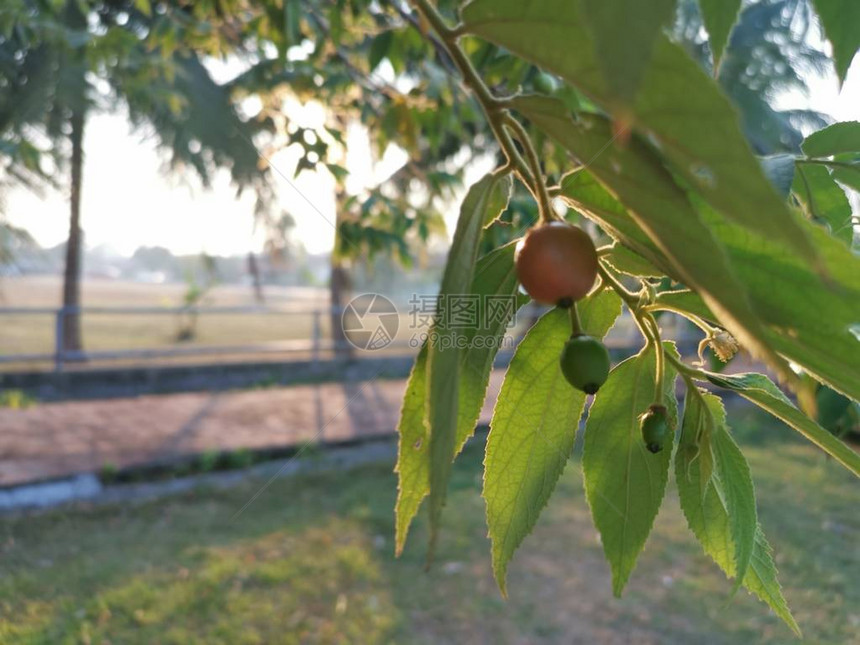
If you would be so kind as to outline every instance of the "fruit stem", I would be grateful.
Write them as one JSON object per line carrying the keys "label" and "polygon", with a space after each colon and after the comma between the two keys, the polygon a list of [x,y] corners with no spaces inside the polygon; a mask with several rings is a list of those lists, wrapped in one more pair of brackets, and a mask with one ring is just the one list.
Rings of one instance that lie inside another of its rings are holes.
{"label": "fruit stem", "polygon": [[602,262],[598,262],[598,273],[604,282],[610,286],[621,298],[633,313],[638,307],[638,296],[626,289],[605,267]]}
{"label": "fruit stem", "polygon": [[643,318],[649,328],[653,338],[655,346],[655,363],[656,371],[655,380],[656,402],[665,406],[664,380],[665,382],[665,352],[660,335],[659,327],[655,318],[650,314],[645,313]]}
{"label": "fruit stem", "polygon": [[532,180],[531,189],[537,201],[539,208],[539,221],[544,224],[559,219],[552,208],[550,198],[538,157],[526,130],[522,124],[508,113],[504,113],[503,118],[504,125],[512,130],[516,139],[520,142],[526,153],[526,158],[531,168]]}
{"label": "fruit stem", "polygon": [[698,327],[704,332],[709,335],[713,334],[719,331],[717,328],[709,324],[699,317],[681,308],[659,302],[643,307],[643,311],[650,313],[656,311],[668,311],[684,317]]}
{"label": "fruit stem", "polygon": [[517,125],[508,124],[516,131],[518,125],[524,134],[520,142],[530,160],[532,167],[538,159],[533,146],[522,125],[511,118],[505,107],[505,101],[494,96],[458,43],[458,39],[464,32],[463,26],[449,27],[442,16],[428,0],[412,0],[413,5],[432,27],[439,39],[438,41],[416,27],[422,37],[428,39],[449,57],[462,76],[462,83],[472,92],[485,113],[486,119],[509,163],[525,186],[534,194],[539,206],[542,224],[554,218],[554,211],[550,209],[549,194],[539,169],[533,171],[520,153],[505,126],[510,121]]}
{"label": "fruit stem", "polygon": [[571,326],[572,334],[575,336],[584,334],[580,317],[578,311],[575,301],[569,308],[569,314]]}
{"label": "fruit stem", "polygon": [[607,269],[603,264],[598,262],[598,271],[602,279],[616,291],[628,307],[640,331],[649,345],[654,344],[656,362],[655,388],[656,392],[656,403],[664,404],[664,394],[665,354],[660,335],[659,328],[656,321],[652,315],[646,311],[640,305],[638,296],[625,288]]}

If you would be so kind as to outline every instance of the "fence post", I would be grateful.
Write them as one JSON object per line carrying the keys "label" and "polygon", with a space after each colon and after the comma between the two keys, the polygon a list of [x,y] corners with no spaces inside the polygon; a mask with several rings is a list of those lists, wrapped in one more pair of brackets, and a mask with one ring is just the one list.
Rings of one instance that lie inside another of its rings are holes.
{"label": "fence post", "polygon": [[317,366],[319,359],[321,340],[321,312],[318,310],[314,310],[313,315],[312,338],[312,365],[315,370]]}
{"label": "fence post", "polygon": [[65,348],[64,335],[65,307],[61,307],[56,311],[55,322],[55,372],[61,372],[63,368],[63,363]]}

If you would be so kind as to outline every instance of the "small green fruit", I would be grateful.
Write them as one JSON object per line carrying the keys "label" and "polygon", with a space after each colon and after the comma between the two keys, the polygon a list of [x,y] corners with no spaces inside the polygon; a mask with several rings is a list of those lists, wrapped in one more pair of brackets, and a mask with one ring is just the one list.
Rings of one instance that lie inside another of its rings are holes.
{"label": "small green fruit", "polygon": [[544,72],[539,72],[534,79],[533,83],[536,90],[541,93],[551,95],[555,92],[556,86],[556,81],[551,75]]}
{"label": "small green fruit", "polygon": [[659,404],[652,404],[649,408],[640,418],[640,427],[643,439],[647,449],[652,453],[657,453],[663,450],[666,439],[670,434],[669,424],[666,407]]}
{"label": "small green fruit", "polygon": [[561,369],[568,382],[575,388],[588,394],[595,394],[607,379],[610,367],[610,359],[607,349],[599,340],[584,334],[573,335],[566,343],[560,358]]}

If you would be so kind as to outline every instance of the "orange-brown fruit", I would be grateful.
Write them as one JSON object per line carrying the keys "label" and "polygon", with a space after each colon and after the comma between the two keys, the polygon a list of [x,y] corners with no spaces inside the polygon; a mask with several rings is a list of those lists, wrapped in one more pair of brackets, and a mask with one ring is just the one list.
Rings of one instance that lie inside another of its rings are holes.
{"label": "orange-brown fruit", "polygon": [[536,301],[546,304],[568,306],[586,295],[591,289],[596,279],[598,264],[596,249],[590,237],[581,229],[563,222],[553,222],[532,228],[516,247],[516,268],[519,281],[527,293]]}

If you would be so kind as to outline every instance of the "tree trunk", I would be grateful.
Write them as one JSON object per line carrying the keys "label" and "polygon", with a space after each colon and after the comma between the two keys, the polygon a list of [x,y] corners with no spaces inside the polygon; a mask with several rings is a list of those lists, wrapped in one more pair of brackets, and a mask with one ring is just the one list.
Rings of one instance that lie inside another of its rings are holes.
{"label": "tree trunk", "polygon": [[349,272],[337,256],[333,251],[331,263],[330,286],[330,304],[332,309],[330,321],[333,345],[336,358],[352,359],[353,355],[353,348],[347,339],[342,326],[342,315],[343,309],[348,303],[351,290],[351,282]]}
{"label": "tree trunk", "polygon": [[255,301],[259,304],[264,304],[265,300],[259,267],[256,257],[252,250],[248,252],[248,270],[251,276]]}
{"label": "tree trunk", "polygon": [[67,309],[63,326],[63,350],[68,351],[82,351],[82,343],[79,308],[80,304],[80,291],[82,240],[80,217],[83,159],[84,110],[78,109],[73,111],[70,121],[71,129],[70,139],[71,149],[70,224],[66,252],[63,291],[63,307]]}

